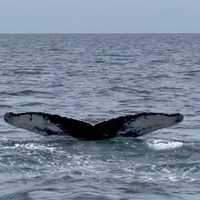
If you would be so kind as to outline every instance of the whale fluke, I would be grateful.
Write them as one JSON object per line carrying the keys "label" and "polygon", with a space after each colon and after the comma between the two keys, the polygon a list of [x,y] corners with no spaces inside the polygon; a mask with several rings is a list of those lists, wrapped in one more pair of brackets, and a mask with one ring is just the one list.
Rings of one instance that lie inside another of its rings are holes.
{"label": "whale fluke", "polygon": [[102,129],[106,131],[111,135],[115,133],[117,133],[117,135],[119,135],[127,137],[138,137],[157,130],[160,129],[172,126],[183,121],[183,115],[179,113],[172,114],[158,113],[138,113],[140,114],[133,115],[129,115],[123,116],[106,121],[96,124],[95,127],[98,128]]}
{"label": "whale fluke", "polygon": [[92,125],[88,123],[73,119],[64,117],[57,115],[39,112],[14,113],[10,112],[4,115],[4,119],[7,123],[17,127],[21,128],[43,135],[69,135],[76,138],[91,140],[104,139],[108,138],[112,138],[118,135],[128,137],[138,137],[157,130],[163,128],[169,127],[175,125],[183,120],[183,115],[178,113],[174,114],[154,113],[141,113],[134,115],[128,115],[115,118],[102,122]]}

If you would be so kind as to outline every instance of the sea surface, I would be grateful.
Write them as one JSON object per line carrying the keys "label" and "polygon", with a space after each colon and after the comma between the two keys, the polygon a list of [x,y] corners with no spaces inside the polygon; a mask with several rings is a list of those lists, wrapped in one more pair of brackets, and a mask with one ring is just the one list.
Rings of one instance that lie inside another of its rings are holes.
{"label": "sea surface", "polygon": [[[141,200],[145,199],[152,200],[183,200],[200,200],[200,34],[0,34],[0,200],[64,200],[68,199],[93,200]],[[184,121],[176,126],[160,130],[137,139],[120,137],[108,140],[96,141],[85,141],[72,138],[68,136],[54,136],[44,137],[6,124],[3,119],[3,115],[9,111],[16,112],[38,111],[57,114],[94,123],[122,115],[133,114],[140,112],[161,112],[172,113],[179,112],[185,115]]]}

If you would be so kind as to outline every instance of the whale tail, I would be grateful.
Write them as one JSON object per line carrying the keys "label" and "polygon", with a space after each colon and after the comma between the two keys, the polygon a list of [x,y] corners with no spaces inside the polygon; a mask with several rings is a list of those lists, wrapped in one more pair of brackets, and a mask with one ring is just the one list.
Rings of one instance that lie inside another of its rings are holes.
{"label": "whale tail", "polygon": [[160,129],[172,126],[183,121],[183,115],[178,113],[174,114],[156,113],[138,113],[140,114],[133,115],[129,115],[123,116],[106,121],[96,124],[95,127],[98,128],[102,129],[108,132],[111,134],[117,133],[117,135],[119,135],[127,137],[138,137],[157,130]]}
{"label": "whale tail", "polygon": [[69,135],[76,138],[86,139],[90,140],[111,138],[119,135],[127,137],[138,137],[157,130],[163,128],[175,125],[183,120],[183,115],[179,114],[149,113],[140,113],[135,115],[131,115],[123,116],[99,123],[95,125],[92,125],[88,123],[77,120],[50,114],[46,113],[37,112],[15,113],[9,112],[4,115],[4,119],[7,123],[17,127],[21,128],[43,135]]}

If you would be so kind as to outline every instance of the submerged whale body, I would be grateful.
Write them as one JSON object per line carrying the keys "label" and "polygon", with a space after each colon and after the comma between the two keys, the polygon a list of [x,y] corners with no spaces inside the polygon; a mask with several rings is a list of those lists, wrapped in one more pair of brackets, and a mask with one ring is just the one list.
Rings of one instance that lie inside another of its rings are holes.
{"label": "submerged whale body", "polygon": [[183,121],[183,115],[178,113],[173,114],[157,113],[141,113],[134,115],[130,115],[122,116],[105,121],[92,125],[88,123],[81,121],[52,114],[37,112],[15,113],[9,112],[4,115],[4,119],[7,123],[15,126],[21,128],[43,135],[69,135],[73,137],[82,139],[93,140],[111,138],[118,136],[133,137],[138,137],[157,130],[163,128],[169,127]]}

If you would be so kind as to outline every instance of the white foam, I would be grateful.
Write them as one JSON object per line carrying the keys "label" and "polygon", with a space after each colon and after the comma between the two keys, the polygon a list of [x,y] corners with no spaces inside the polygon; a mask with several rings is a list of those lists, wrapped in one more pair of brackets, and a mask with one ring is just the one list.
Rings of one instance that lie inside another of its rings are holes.
{"label": "white foam", "polygon": [[148,147],[154,150],[169,150],[179,148],[183,146],[183,142],[177,141],[171,141],[160,139],[156,139],[152,140],[148,140],[146,143]]}
{"label": "white foam", "polygon": [[31,150],[44,150],[42,151],[47,150],[51,152],[53,152],[57,149],[54,147],[49,147],[44,145],[34,144],[35,143],[23,144],[17,143],[13,146],[7,146],[2,148],[7,149],[18,149],[16,148]]}

